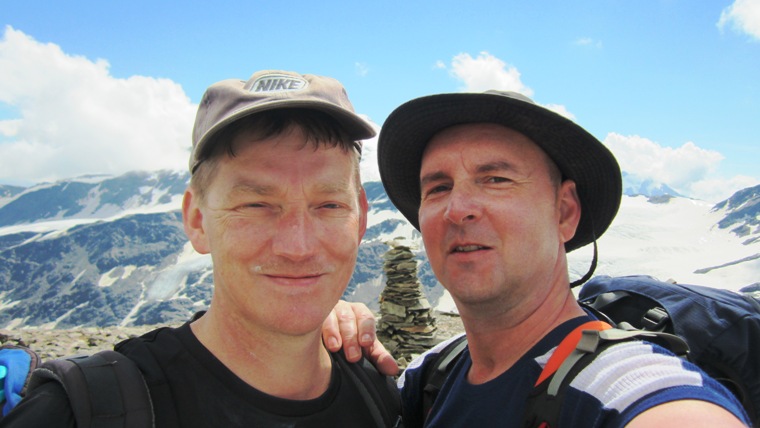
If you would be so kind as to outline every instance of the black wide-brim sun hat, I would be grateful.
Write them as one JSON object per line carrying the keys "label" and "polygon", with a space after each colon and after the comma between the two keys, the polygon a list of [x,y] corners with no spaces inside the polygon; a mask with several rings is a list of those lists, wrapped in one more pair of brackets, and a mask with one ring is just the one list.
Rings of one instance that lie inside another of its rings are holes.
{"label": "black wide-brim sun hat", "polygon": [[502,125],[524,134],[539,146],[555,163],[565,179],[572,179],[576,184],[582,210],[579,226],[573,238],[564,245],[567,253],[593,242],[605,232],[613,220],[619,208],[622,192],[622,180],[619,165],[610,151],[597,139],[574,122],[550,110],[539,106],[522,94],[511,92],[489,91],[484,93],[462,93],[440,94],[418,98],[401,105],[391,113],[381,128],[378,144],[378,164],[383,185],[391,201],[415,228],[419,230],[418,212],[421,198],[419,179],[423,152],[430,139],[441,130],[456,125],[476,123],[492,123]]}

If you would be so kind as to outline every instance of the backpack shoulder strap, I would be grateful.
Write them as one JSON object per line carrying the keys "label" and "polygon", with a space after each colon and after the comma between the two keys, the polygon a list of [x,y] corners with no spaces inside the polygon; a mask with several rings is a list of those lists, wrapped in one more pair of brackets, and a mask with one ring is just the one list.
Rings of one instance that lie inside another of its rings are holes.
{"label": "backpack shoulder strap", "polygon": [[380,374],[364,357],[357,363],[349,363],[341,352],[332,353],[334,360],[350,380],[357,388],[362,398],[367,405],[378,428],[389,427],[401,427],[401,407],[400,396],[394,382],[388,377]]}
{"label": "backpack shoulder strap", "polygon": [[45,362],[34,371],[29,386],[30,390],[46,382],[55,381],[62,385],[69,398],[78,427],[106,428],[115,426],[132,427],[154,427],[152,404],[144,378],[138,368],[130,359],[115,351],[102,351],[92,355],[68,357]]}
{"label": "backpack shoulder strap", "polygon": [[434,360],[424,369],[422,383],[424,385],[422,393],[423,401],[423,407],[422,412],[423,420],[426,419],[429,412],[432,408],[436,398],[451,369],[461,356],[468,343],[466,335],[463,334],[444,347],[437,355]]}
{"label": "backpack shoulder strap", "polygon": [[[148,388],[150,398],[153,405],[153,417],[156,425],[164,427],[180,427],[179,411],[164,371],[165,365],[169,365],[178,354],[183,345],[176,341],[180,340],[175,336],[162,334],[169,328],[163,327],[146,333],[141,336],[127,339],[115,345],[115,351],[128,357],[138,368]],[[159,340],[158,336],[163,336],[164,340]]]}
{"label": "backpack shoulder strap", "polygon": [[[578,364],[583,354],[575,351],[582,339],[585,331],[596,332],[612,328],[608,323],[600,321],[589,321],[577,327],[567,335],[557,347],[547,362],[529,395],[523,420],[523,428],[549,428],[556,427],[558,422],[562,403],[562,397],[557,397],[560,386],[570,382],[574,376],[568,376],[574,366],[579,372],[582,367]],[[548,393],[551,383],[553,388],[553,393]],[[589,363],[584,361],[583,367]]]}
{"label": "backpack shoulder strap", "polygon": [[[597,332],[612,328],[608,323],[600,321],[589,321],[577,327],[566,336],[556,349],[546,364],[534,386],[537,387],[547,379],[553,375],[564,366],[573,365],[573,360],[577,360],[577,356],[582,353],[576,349],[581,341],[585,331]],[[572,356],[572,360],[567,360]],[[563,372],[568,371],[563,368]]]}
{"label": "backpack shoulder strap", "polygon": [[624,325],[613,328],[610,324],[600,321],[590,321],[579,326],[565,337],[550,358],[539,377],[529,397],[523,422],[524,427],[552,428],[557,426],[566,388],[579,372],[591,363],[596,356],[606,347],[629,340],[645,340],[658,343],[669,349],[678,356],[685,357],[688,353],[688,346],[684,340],[677,336],[668,333],[636,330]]}

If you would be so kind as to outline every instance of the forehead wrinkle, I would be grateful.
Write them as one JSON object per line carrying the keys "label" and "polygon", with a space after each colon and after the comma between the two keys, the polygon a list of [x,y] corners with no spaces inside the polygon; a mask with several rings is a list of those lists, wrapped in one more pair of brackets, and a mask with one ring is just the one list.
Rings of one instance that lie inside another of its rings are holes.
{"label": "forehead wrinkle", "polygon": [[499,171],[516,170],[517,168],[512,164],[508,162],[504,161],[495,161],[481,164],[476,167],[476,171],[479,173],[486,173],[488,172]]}
{"label": "forehead wrinkle", "polygon": [[323,194],[328,194],[349,193],[351,185],[350,179],[345,181],[337,181],[322,183],[317,183],[316,187],[316,191]]}
{"label": "forehead wrinkle", "polygon": [[254,194],[264,196],[270,196],[276,193],[276,187],[272,185],[269,185],[257,183],[239,183],[234,185],[232,189],[232,193],[237,194],[237,193],[244,194]]}
{"label": "forehead wrinkle", "polygon": [[[232,191],[233,194],[252,194],[260,196],[273,196],[281,192],[278,186],[258,183],[240,183],[233,186]],[[330,195],[350,192],[350,181],[338,182],[314,183],[314,192],[321,194]]]}

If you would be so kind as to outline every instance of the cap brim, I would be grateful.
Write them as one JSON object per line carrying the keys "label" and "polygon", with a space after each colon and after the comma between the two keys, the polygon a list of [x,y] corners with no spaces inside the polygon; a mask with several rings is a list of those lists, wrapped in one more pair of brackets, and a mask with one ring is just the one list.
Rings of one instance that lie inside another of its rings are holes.
{"label": "cap brim", "polygon": [[594,241],[608,228],[618,210],[622,193],[622,179],[617,161],[605,146],[585,130],[567,118],[534,104],[506,96],[489,93],[457,93],[434,95],[415,99],[402,105],[392,112],[381,128],[378,144],[378,164],[383,185],[390,199],[403,215],[419,230],[418,213],[420,202],[419,175],[422,155],[429,140],[438,132],[450,126],[472,123],[494,123],[503,125],[523,133],[541,147],[556,164],[565,178],[575,181],[581,202],[582,212],[579,227],[574,237],[564,245],[568,253]]}
{"label": "cap brim", "polygon": [[206,132],[199,140],[196,146],[195,164],[189,170],[194,171],[198,163],[205,159],[208,144],[218,132],[234,122],[243,118],[266,111],[295,108],[319,111],[328,114],[336,120],[351,139],[357,140],[365,140],[375,136],[376,132],[369,123],[357,115],[327,102],[315,100],[282,99],[254,105],[246,105],[225,117],[210,128]]}

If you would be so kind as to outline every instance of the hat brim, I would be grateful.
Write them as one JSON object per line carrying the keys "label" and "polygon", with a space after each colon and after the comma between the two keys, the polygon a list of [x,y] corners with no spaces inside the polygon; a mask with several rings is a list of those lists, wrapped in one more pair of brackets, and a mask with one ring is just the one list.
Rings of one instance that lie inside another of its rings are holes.
{"label": "hat brim", "polygon": [[582,210],[580,222],[575,236],[564,245],[567,253],[592,242],[606,231],[618,211],[622,194],[622,180],[619,165],[608,149],[598,140],[571,120],[537,105],[511,97],[492,93],[454,93],[434,95],[415,99],[400,106],[391,113],[381,128],[377,152],[380,175],[385,189],[391,201],[415,228],[419,229],[418,212],[420,204],[419,176],[423,152],[429,140],[438,132],[451,126],[473,123],[495,123],[511,128],[529,137],[555,162],[565,179],[571,179],[576,183]]}

